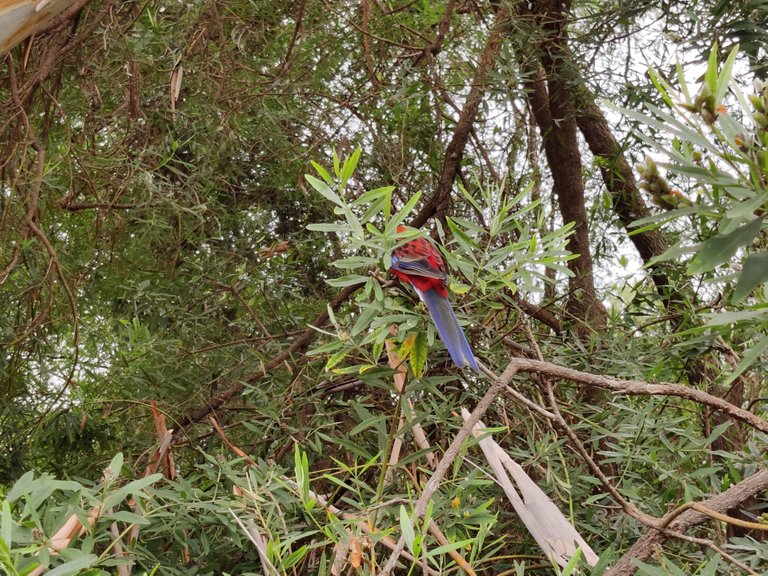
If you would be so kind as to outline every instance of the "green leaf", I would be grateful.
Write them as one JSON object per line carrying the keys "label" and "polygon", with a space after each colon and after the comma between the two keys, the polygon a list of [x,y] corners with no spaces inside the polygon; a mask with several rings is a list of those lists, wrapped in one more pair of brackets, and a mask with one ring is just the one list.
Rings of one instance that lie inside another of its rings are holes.
{"label": "green leaf", "polygon": [[104,515],[105,518],[130,524],[143,525],[147,525],[151,524],[151,521],[145,517],[128,511],[118,511]]}
{"label": "green leaf", "polygon": [[339,206],[344,207],[344,204],[340,197],[323,181],[311,175],[307,174],[306,173],[305,178],[314,189],[331,202]]}
{"label": "green leaf", "polygon": [[94,565],[98,561],[98,557],[93,554],[89,554],[58,566],[50,571],[44,572],[48,576],[66,576],[75,575],[79,572]]}
{"label": "green leaf", "polygon": [[760,253],[753,253],[748,256],[744,262],[738,281],[731,298],[731,303],[735,304],[739,302],[751,292],[757,286],[768,281],[768,252],[762,252]]}
{"label": "green leaf", "polygon": [[394,186],[385,186],[368,191],[364,193],[351,204],[354,206],[358,206],[370,203],[378,199],[390,197],[395,188]]}
{"label": "green leaf", "polygon": [[478,246],[465,232],[457,223],[455,220],[449,217],[447,220],[448,225],[454,236],[466,254],[472,254],[478,250]]}
{"label": "green leaf", "polygon": [[561,576],[570,576],[576,569],[583,554],[582,548],[577,548],[575,552],[561,572]]}
{"label": "green leaf", "polygon": [[674,103],[672,99],[669,95],[671,88],[668,83],[664,81],[662,77],[652,68],[648,70],[651,80],[664,100],[668,106],[673,107]]}
{"label": "green leaf", "polygon": [[451,542],[433,549],[429,550],[427,556],[431,558],[437,556],[456,550],[462,549],[465,547],[474,543],[474,537],[469,539],[462,540],[455,542]]}
{"label": "green leaf", "polygon": [[318,163],[312,160],[310,163],[320,175],[327,184],[331,185],[334,183],[332,178],[325,168]]}
{"label": "green leaf", "polygon": [[359,160],[361,153],[361,149],[357,148],[350,157],[345,160],[341,172],[341,177],[342,185],[346,184],[346,183],[353,174],[355,170]]}
{"label": "green leaf", "polygon": [[717,83],[716,90],[714,90],[716,105],[719,105],[722,101],[728,89],[728,86],[731,80],[731,76],[734,63],[739,52],[739,44],[736,44],[731,50],[723,66],[723,68],[718,78]]}
{"label": "green leaf", "polygon": [[326,283],[332,286],[339,287],[343,287],[358,284],[363,284],[367,282],[368,278],[367,276],[353,274],[334,279],[330,279],[326,280]]}
{"label": "green leaf", "polygon": [[379,309],[374,306],[365,306],[363,310],[351,331],[351,335],[355,336],[363,331],[368,329],[373,318],[379,313]]}
{"label": "green leaf", "polygon": [[163,475],[160,473],[156,473],[145,477],[134,480],[121,488],[121,491],[127,494],[135,494],[147,487],[163,479]]}
{"label": "green leaf", "polygon": [[705,325],[710,326],[727,325],[745,321],[759,319],[764,317],[768,314],[768,310],[764,309],[757,310],[750,310],[728,311],[711,314],[705,314],[702,316],[708,319]]}
{"label": "green leaf", "polygon": [[419,331],[416,336],[413,347],[410,352],[410,364],[413,373],[416,378],[421,378],[427,361],[427,336],[425,331]]}
{"label": "green leaf", "polygon": [[10,503],[4,499],[2,503],[2,518],[0,522],[0,536],[7,546],[11,547],[13,543],[13,525],[10,507]]}
{"label": "green leaf", "polygon": [[419,200],[423,192],[420,191],[415,193],[401,210],[397,212],[387,224],[387,228],[393,235],[398,225],[402,223],[411,212],[416,204]]}
{"label": "green leaf", "polygon": [[340,177],[340,162],[339,157],[335,149],[332,152],[332,153],[334,172],[336,176],[336,177]]}
{"label": "green leaf", "polygon": [[306,452],[300,450],[298,443],[294,443],[294,471],[297,485],[298,485],[301,496],[303,502],[307,502],[309,498],[309,471],[308,458]]}
{"label": "green leaf", "polygon": [[717,90],[717,82],[718,44],[715,42],[709,56],[707,69],[705,73],[705,81],[710,90],[711,94],[715,94]]}
{"label": "green leaf", "polygon": [[702,245],[701,249],[688,266],[688,273],[695,274],[710,270],[730,259],[738,249],[752,241],[761,230],[763,218],[760,217],[726,234],[719,234],[709,239]]}
{"label": "green leaf", "polygon": [[724,383],[724,386],[728,386],[755,362],[768,347],[768,335],[766,335],[745,354],[733,373],[728,377]]}
{"label": "green leaf", "polygon": [[667,572],[656,566],[651,565],[643,562],[635,558],[632,558],[632,562],[638,567],[640,573],[649,576],[670,576]]}
{"label": "green leaf", "polygon": [[353,256],[332,262],[333,266],[340,269],[346,269],[365,268],[377,264],[380,260],[372,257],[358,256]]}
{"label": "green leaf", "polygon": [[309,550],[309,548],[307,545],[303,545],[298,549],[291,553],[283,560],[282,565],[283,569],[287,570],[302,560]]}
{"label": "green leaf", "polygon": [[720,563],[721,557],[719,554],[715,554],[704,567],[701,571],[699,576],[715,576]]}
{"label": "green leaf", "polygon": [[10,491],[7,494],[6,498],[9,502],[13,502],[22,496],[30,492],[35,481],[34,471],[28,471],[21,476],[14,484]]}
{"label": "green leaf", "polygon": [[399,510],[401,532],[410,551],[415,554],[414,550],[415,532],[409,516],[404,505],[401,505]]}
{"label": "green leaf", "polygon": [[676,59],[676,65],[675,65],[678,83],[682,92],[686,102],[690,102],[691,98],[688,88],[683,68],[679,60],[680,59]]}
{"label": "green leaf", "polygon": [[475,199],[466,189],[460,182],[458,187],[462,194],[466,199],[474,208],[477,212],[482,213],[482,209]]}
{"label": "green leaf", "polygon": [[309,224],[306,228],[311,231],[315,231],[327,233],[336,233],[338,234],[351,233],[351,229],[347,226],[343,224],[323,223],[317,223],[315,224]]}

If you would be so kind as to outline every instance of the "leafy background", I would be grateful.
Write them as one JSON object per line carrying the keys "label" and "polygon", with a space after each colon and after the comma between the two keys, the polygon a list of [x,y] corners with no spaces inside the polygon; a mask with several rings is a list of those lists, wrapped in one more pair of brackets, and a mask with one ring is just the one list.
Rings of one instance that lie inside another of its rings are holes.
{"label": "leafy background", "polygon": [[[340,541],[351,551],[342,569],[377,574],[388,553],[383,540],[409,534],[409,550],[439,573],[458,573],[449,549],[459,551],[479,575],[559,572],[535,544],[493,480],[475,443],[467,443],[432,499],[430,513],[451,545],[441,545],[423,522],[406,523],[430,473],[429,457],[440,457],[463,425],[457,411],[475,406],[488,388],[488,377],[453,370],[422,306],[386,273],[398,223],[415,224],[440,245],[451,273],[451,298],[479,358],[496,375],[515,357],[531,357],[603,377],[678,384],[716,396],[765,418],[766,282],[768,95],[764,86],[766,2],[636,3],[572,2],[559,8],[552,3],[323,1],[86,2],[73,21],[13,48],[4,62],[0,204],[0,494],[3,498],[0,561],[6,574],[29,574],[39,562],[55,573],[259,574],[266,565],[239,520],[263,537],[266,556],[279,574],[330,574]],[[595,386],[556,380],[556,403],[573,437],[529,407],[501,394],[483,418],[497,440],[561,509],[603,561],[597,568],[570,566],[565,572],[663,575],[761,573],[768,562],[768,549],[758,528],[708,521],[687,533],[700,541],[670,538],[653,555],[619,570],[617,563],[649,527],[625,511],[575,447],[575,436],[623,498],[653,517],[720,493],[765,469],[765,434],[688,398],[611,394]],[[430,448],[415,447],[410,423],[399,463],[386,466],[402,405],[387,360],[386,340],[412,368],[406,392]],[[519,374],[511,385],[535,405],[549,406],[541,377]],[[763,522],[765,499],[759,493],[728,513],[751,524]],[[73,514],[88,529],[55,554],[51,540]],[[564,175],[575,155],[581,199]],[[450,174],[453,146],[464,129],[459,168]],[[555,139],[567,140],[573,129],[570,156],[558,158]],[[539,113],[542,82],[549,98],[550,124]],[[172,429],[172,447],[157,459],[167,429]],[[101,512],[91,527],[85,517],[96,508]],[[424,569],[402,562],[401,574]],[[567,203],[584,207],[574,220]],[[477,113],[463,120],[475,98]]]}

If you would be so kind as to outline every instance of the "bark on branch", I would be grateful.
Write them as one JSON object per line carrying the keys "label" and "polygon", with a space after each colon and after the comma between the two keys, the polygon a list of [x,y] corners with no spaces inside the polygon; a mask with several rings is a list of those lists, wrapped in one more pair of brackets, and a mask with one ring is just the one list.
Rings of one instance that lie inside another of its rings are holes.
{"label": "bark on branch", "polygon": [[434,193],[410,224],[415,227],[421,227],[430,217],[434,216],[443,221],[448,213],[453,183],[459,171],[466,146],[471,134],[473,124],[489,82],[488,76],[494,67],[502,45],[505,27],[510,18],[510,14],[506,4],[502,4],[496,14],[495,21],[491,29],[474,76],[469,93],[462,109],[451,139],[446,149],[445,156],[437,188]]}
{"label": "bark on branch", "polygon": [[[700,503],[705,507],[712,511],[724,514],[729,510],[736,508],[746,501],[768,490],[768,469],[762,469],[751,476],[720,494],[712,497]],[[667,540],[674,536],[666,532],[652,529],[638,540],[605,574],[605,576],[629,576],[636,573],[637,567],[632,561],[633,559],[644,560],[648,558]],[[681,533],[710,519],[707,515],[692,509],[681,514],[669,523],[667,527],[669,531]]]}

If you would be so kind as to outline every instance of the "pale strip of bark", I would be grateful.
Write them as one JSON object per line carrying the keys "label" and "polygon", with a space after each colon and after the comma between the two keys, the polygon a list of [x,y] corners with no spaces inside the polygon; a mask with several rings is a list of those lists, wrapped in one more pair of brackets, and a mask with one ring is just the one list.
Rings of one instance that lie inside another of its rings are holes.
{"label": "pale strip of bark", "polygon": [[[473,427],[472,434],[478,439],[478,443],[494,473],[496,479],[523,523],[537,542],[547,558],[564,567],[580,547],[589,565],[595,566],[600,559],[553,502],[512,458],[485,431],[485,425],[481,420]],[[470,415],[468,411],[462,408],[462,417],[466,422]]]}

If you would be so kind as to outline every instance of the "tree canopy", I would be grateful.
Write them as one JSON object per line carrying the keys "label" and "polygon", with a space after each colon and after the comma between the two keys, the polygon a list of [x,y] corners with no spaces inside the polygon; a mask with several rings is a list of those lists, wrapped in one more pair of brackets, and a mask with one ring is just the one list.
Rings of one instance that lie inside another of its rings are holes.
{"label": "tree canopy", "polygon": [[[766,570],[768,271],[768,93],[765,81],[768,2],[672,2],[346,0],[134,2],[80,0],[5,55],[0,83],[0,566],[6,574],[455,574],[758,575]],[[449,297],[483,371],[457,370],[415,292],[389,273],[393,249],[418,236],[435,244],[447,265]]]}

